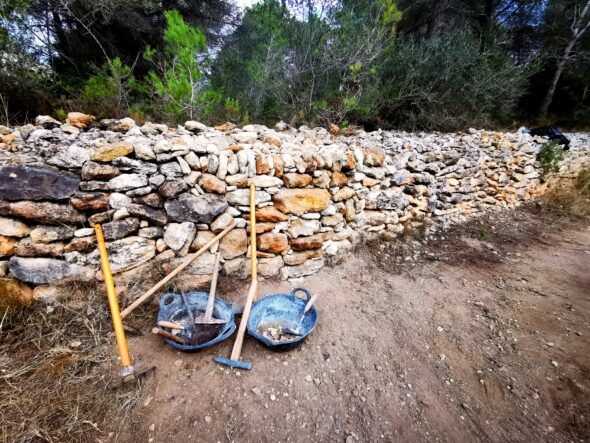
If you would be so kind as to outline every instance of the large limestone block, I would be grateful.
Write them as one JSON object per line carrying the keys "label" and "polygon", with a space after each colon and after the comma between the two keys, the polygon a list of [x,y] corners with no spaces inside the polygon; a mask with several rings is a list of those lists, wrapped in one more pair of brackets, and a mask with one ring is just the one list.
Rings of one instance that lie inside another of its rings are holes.
{"label": "large limestone block", "polygon": [[330,203],[330,194],[327,190],[314,188],[315,189],[283,189],[274,196],[274,205],[280,212],[300,215],[311,212],[320,212],[326,209]]}

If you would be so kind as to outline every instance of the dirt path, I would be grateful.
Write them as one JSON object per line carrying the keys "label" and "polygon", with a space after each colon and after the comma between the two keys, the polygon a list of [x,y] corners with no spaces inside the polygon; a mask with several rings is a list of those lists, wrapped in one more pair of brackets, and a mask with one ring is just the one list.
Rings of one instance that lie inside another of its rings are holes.
{"label": "dirt path", "polygon": [[[181,354],[150,335],[133,339],[131,345],[140,359],[157,364],[157,372],[147,381],[146,397],[138,412],[143,416],[141,426],[122,438],[126,441],[273,441],[522,441],[587,441],[590,437],[590,231],[589,221],[563,225],[542,220],[525,211],[486,224],[448,234],[425,245],[416,243],[403,254],[393,245],[378,244],[298,284],[318,293],[319,325],[303,346],[288,353],[273,353],[250,337],[246,339],[242,357],[254,363],[252,372],[241,372],[222,368],[210,359],[215,355],[228,356],[233,339],[203,353]],[[261,283],[260,294],[289,292],[293,283],[265,281]]]}

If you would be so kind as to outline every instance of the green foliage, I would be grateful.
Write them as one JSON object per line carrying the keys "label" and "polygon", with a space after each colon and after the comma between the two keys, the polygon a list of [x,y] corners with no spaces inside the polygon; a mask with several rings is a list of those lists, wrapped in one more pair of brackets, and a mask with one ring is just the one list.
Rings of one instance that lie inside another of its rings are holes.
{"label": "green foliage", "polygon": [[399,126],[411,129],[420,129],[456,130],[471,126],[483,127],[498,124],[510,124],[526,81],[527,72],[522,66],[516,65],[500,47],[494,46],[482,52],[477,41],[470,32],[459,35],[433,38],[427,41],[401,41],[388,49],[378,61],[379,69],[379,86],[363,98],[363,104],[370,109],[378,109],[360,118],[375,117],[387,122],[387,126]]}
{"label": "green foliage", "polygon": [[206,56],[202,63],[198,60],[197,55],[207,50],[204,32],[188,25],[177,11],[165,11],[167,25],[164,35],[165,49],[163,55],[158,58],[154,49],[148,47],[143,55],[145,59],[153,62],[158,70],[149,72],[148,81],[159,99],[163,111],[175,119],[194,118],[198,115],[206,117],[211,114],[222,98],[220,93],[212,89],[208,89],[206,84],[202,79],[204,65],[207,61]]}
{"label": "green foliage", "polygon": [[559,163],[563,160],[564,156],[564,151],[556,142],[550,141],[545,143],[539,153],[537,158],[540,163],[543,177],[548,177],[551,173],[555,173],[559,171],[560,167]]}
{"label": "green foliage", "polygon": [[479,236],[480,240],[485,241],[489,239],[490,234],[488,229],[486,228],[488,227],[482,227],[479,232]]}
{"label": "green foliage", "polygon": [[106,63],[98,72],[90,77],[85,83],[82,89],[80,97],[81,104],[83,109],[102,117],[112,117],[126,114],[133,94],[138,92],[141,88],[133,75],[131,68],[123,63],[120,59],[116,58]]}
{"label": "green foliage", "polygon": [[[505,128],[519,125],[538,110],[580,10],[572,0],[518,0],[514,1],[436,0],[262,0],[243,12],[243,17],[234,14],[233,0],[77,0],[0,0],[0,96],[3,114],[23,122],[32,115],[80,108],[104,118],[130,113],[170,122],[185,119],[250,121],[272,124],[281,118],[295,125],[361,124],[369,129],[377,127],[417,130],[459,130],[471,126]],[[590,43],[587,32],[575,45],[557,85],[550,111],[561,119],[544,123],[582,129],[590,125],[590,62],[587,56]]]}

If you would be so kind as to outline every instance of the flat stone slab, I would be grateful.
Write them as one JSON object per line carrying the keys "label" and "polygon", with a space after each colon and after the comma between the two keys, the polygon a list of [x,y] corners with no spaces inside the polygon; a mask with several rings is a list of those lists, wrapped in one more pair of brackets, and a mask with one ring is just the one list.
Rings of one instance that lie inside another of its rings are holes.
{"label": "flat stone slab", "polygon": [[16,278],[27,283],[38,284],[56,283],[72,279],[88,280],[93,275],[84,267],[61,260],[50,258],[34,258],[12,257],[9,261],[9,270]]}
{"label": "flat stone slab", "polygon": [[69,198],[78,190],[80,179],[73,177],[61,174],[52,170],[25,166],[8,166],[0,168],[0,198],[11,201],[24,200],[63,200]]}

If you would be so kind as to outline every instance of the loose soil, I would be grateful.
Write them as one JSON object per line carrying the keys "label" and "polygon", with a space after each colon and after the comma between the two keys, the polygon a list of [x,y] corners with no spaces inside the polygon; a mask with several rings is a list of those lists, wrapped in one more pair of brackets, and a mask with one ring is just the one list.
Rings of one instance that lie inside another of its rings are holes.
{"label": "loose soil", "polygon": [[[298,282],[261,281],[258,294],[286,293],[298,285],[318,294],[319,325],[300,347],[280,354],[264,347],[251,337],[246,337],[241,357],[253,363],[252,371],[238,371],[213,363],[212,356],[229,356],[234,337],[212,348],[192,354],[177,351],[152,334],[132,338],[129,345],[137,359],[157,365],[157,370],[145,380],[143,399],[134,412],[141,423],[119,437],[118,441],[212,441],[336,441],[586,441],[590,440],[590,224],[588,219],[571,219],[531,207],[497,215],[426,239],[389,243],[376,243],[356,252],[339,264]],[[236,282],[222,276],[218,293],[227,300],[244,300],[248,282]]]}

